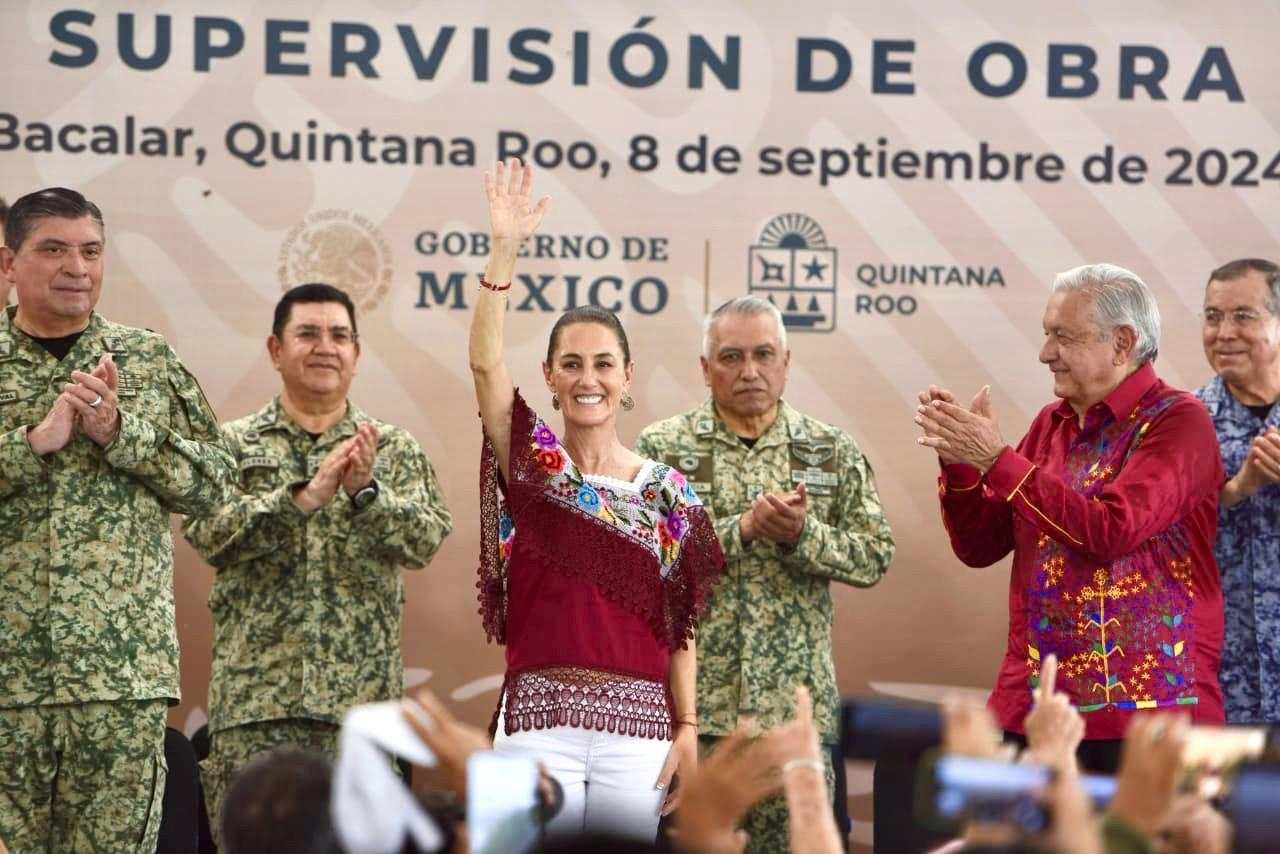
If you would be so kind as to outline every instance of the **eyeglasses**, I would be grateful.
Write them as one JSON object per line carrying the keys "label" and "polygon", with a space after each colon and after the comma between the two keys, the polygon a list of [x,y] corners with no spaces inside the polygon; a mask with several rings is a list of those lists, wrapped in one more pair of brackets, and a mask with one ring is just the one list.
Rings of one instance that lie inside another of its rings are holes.
{"label": "eyeglasses", "polygon": [[1236,328],[1249,328],[1255,326],[1264,319],[1264,315],[1249,309],[1240,308],[1224,313],[1217,309],[1207,309],[1202,312],[1201,316],[1205,325],[1212,328],[1220,327],[1228,317]]}
{"label": "eyeglasses", "polygon": [[327,338],[340,347],[353,345],[358,336],[350,330],[344,327],[335,328],[331,330],[324,330],[315,326],[302,326],[291,332],[294,339],[305,344],[312,345],[316,344]]}

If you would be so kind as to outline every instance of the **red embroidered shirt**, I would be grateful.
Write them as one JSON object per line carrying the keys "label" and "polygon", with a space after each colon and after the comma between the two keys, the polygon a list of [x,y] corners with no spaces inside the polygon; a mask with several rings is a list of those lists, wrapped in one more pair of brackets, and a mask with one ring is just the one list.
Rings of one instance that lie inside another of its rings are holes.
{"label": "red embroidered shirt", "polygon": [[631,482],[581,473],[550,428],[536,416],[517,392],[512,414],[510,484],[503,484],[491,444],[485,441],[481,470],[482,540],[478,588],[486,633],[507,646],[505,732],[565,725],[665,740],[671,738],[672,710],[668,674],[671,652],[684,646],[705,606],[706,596],[724,572],[724,557],[707,513],[681,473],[650,459]]}
{"label": "red embroidered shirt", "polygon": [[1013,551],[1007,649],[989,704],[1003,729],[1021,732],[1043,656],[1056,652],[1059,662],[1057,685],[1085,715],[1087,740],[1121,738],[1134,709],[1184,707],[1196,723],[1223,723],[1222,693],[1216,677],[1223,634],[1223,605],[1214,544],[1223,472],[1211,418],[1195,397],[1164,384],[1148,363],[1087,412],[1083,428],[1066,401],[1044,407],[1016,449],[1006,447],[985,477],[969,465],[945,465],[939,487],[943,517],[956,555],[969,566],[988,566]]}

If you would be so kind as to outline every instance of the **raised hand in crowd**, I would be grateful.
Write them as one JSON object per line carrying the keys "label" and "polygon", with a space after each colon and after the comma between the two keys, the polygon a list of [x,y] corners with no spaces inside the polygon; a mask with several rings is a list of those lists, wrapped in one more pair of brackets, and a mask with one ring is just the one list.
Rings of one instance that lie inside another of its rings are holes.
{"label": "raised hand in crowd", "polygon": [[1243,465],[1238,473],[1225,484],[1221,501],[1224,506],[1231,507],[1249,498],[1269,483],[1280,483],[1280,431],[1273,426],[1268,426],[1264,432],[1253,439]]}
{"label": "raised hand in crowd", "polygon": [[1157,854],[1229,854],[1232,849],[1232,829],[1229,820],[1199,794],[1183,794],[1174,799],[1162,828],[1156,846]]}
{"label": "raised hand in crowd", "polygon": [[817,731],[814,723],[811,698],[807,688],[802,685],[795,689],[796,718],[775,728],[767,737],[780,769],[789,815],[790,851],[794,854],[837,854],[843,850],[831,809],[831,800],[826,786],[825,769]]}
{"label": "raised hand in crowd", "polygon": [[942,752],[950,754],[997,761],[1012,761],[1016,751],[1016,747],[1002,743],[1002,737],[989,710],[979,703],[947,696],[942,702],[943,728]]}
{"label": "raised hand in crowd", "polygon": [[1042,662],[1040,680],[1035,692],[1035,706],[1023,722],[1028,745],[1024,758],[1056,768],[1061,765],[1074,772],[1076,751],[1083,737],[1085,729],[1084,719],[1072,705],[1066,695],[1056,691],[1057,660],[1055,654],[1048,654]]}
{"label": "raised hand in crowd", "polygon": [[467,789],[466,775],[468,758],[474,753],[493,749],[489,737],[483,730],[458,720],[432,692],[425,688],[421,688],[402,701],[404,716],[414,731],[434,754],[450,789],[460,796],[465,796]]}
{"label": "raised hand in crowd", "polygon": [[737,828],[739,822],[756,802],[778,791],[782,784],[772,752],[764,739],[753,739],[751,725],[742,724],[704,758],[682,783],[683,796],[671,834],[678,850],[692,854],[737,854],[745,849],[748,839],[746,832]]}
{"label": "raised hand in crowd", "polygon": [[677,850],[691,854],[735,854],[744,850],[749,837],[736,826],[755,802],[783,788],[789,811],[790,851],[794,854],[836,854],[843,850],[831,811],[825,780],[825,767],[814,721],[810,694],[803,685],[796,688],[796,718],[753,740],[747,726],[741,726],[698,766],[683,785],[685,792],[681,808],[676,814],[673,835]]}
{"label": "raised hand in crowd", "polygon": [[1095,811],[1086,791],[1081,784],[1076,757],[1073,750],[1069,752],[1058,751],[1053,761],[1047,763],[1054,773],[1044,796],[1050,819],[1048,828],[1039,837],[1043,846],[1057,854],[1101,854],[1108,849],[1097,827]]}
{"label": "raised hand in crowd", "polygon": [[1175,788],[1189,724],[1186,716],[1156,713],[1134,716],[1127,730],[1122,748],[1116,791],[1107,813],[1150,839],[1154,838],[1166,820],[1175,796]]}

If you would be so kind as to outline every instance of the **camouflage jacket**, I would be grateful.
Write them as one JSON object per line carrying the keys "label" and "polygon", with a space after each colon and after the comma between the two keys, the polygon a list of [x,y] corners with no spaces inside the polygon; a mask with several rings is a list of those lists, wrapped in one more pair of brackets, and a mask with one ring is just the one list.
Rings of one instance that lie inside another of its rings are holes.
{"label": "camouflage jacket", "polygon": [[[57,360],[13,325],[13,307],[0,313],[0,610],[0,707],[179,697],[178,656],[173,593],[173,544],[170,513],[189,513],[221,504],[231,487],[231,460],[219,437],[216,418],[198,385],[160,335],[108,322],[96,313],[66,358]],[[92,372],[104,352],[111,352],[119,371],[120,430],[114,441],[104,450],[78,432],[63,449],[40,458],[31,451],[26,432],[44,419],[74,369]]]}
{"label": "camouflage jacket", "polygon": [[355,704],[399,698],[404,690],[400,648],[403,584],[399,567],[419,568],[428,564],[453,525],[433,469],[418,443],[405,430],[374,420],[380,433],[374,473],[380,495],[367,509],[357,513],[341,488],[329,504],[308,516],[292,502],[293,488],[308,481],[330,450],[353,435],[360,421],[371,420],[351,402],[345,417],[314,441],[274,400],[259,412],[222,426],[235,455],[241,491],[215,513],[188,519],[182,532],[217,572],[209,602],[215,625],[209,711],[211,732],[257,721],[303,718],[339,723],[344,712]]}
{"label": "camouflage jacket", "polygon": [[[833,580],[859,586],[872,586],[885,574],[895,548],[874,483],[872,472],[850,435],[779,403],[778,417],[750,450],[727,428],[710,399],[697,409],[650,425],[641,432],[635,451],[681,470],[712,514],[728,565],[728,574],[714,593],[698,631],[697,693],[701,735],[727,735],[742,716],[754,716],[764,728],[793,717],[794,685],[804,683],[813,695],[815,719],[824,740],[834,740],[838,699],[831,648],[832,606],[829,584]],[[738,519],[759,493],[788,491],[804,479],[810,507],[801,539],[794,547],[782,547],[762,537],[743,543]]]}

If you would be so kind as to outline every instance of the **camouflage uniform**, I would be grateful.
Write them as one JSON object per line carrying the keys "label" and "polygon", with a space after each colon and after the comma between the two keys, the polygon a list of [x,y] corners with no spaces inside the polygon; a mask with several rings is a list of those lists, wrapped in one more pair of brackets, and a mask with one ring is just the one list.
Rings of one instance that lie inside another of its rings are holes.
{"label": "camouflage uniform", "polygon": [[[850,436],[779,402],[777,418],[749,450],[719,417],[711,399],[692,411],[649,425],[639,436],[636,453],[665,462],[683,472],[713,516],[728,565],[728,575],[714,592],[708,612],[699,626],[697,690],[701,740],[706,747],[732,732],[741,717],[752,716],[766,729],[793,717],[795,685],[805,684],[812,693],[816,726],[823,741],[831,745],[837,738],[837,694],[831,644],[832,606],[829,584],[833,580],[865,587],[877,583],[886,570],[895,549],[869,466]],[[758,494],[787,492],[804,480],[810,508],[801,539],[794,547],[780,546],[762,537],[743,543],[738,519]],[[786,850],[788,844],[785,799],[775,796],[752,811],[745,824],[754,851]],[[828,757],[827,779],[829,791],[834,779]]]}
{"label": "camouflage uniform", "polygon": [[215,620],[214,656],[209,703],[211,751],[202,771],[211,817],[217,817],[230,779],[259,753],[287,743],[333,755],[342,714],[356,704],[399,698],[404,690],[400,646],[403,585],[399,566],[418,568],[428,563],[453,525],[433,469],[417,442],[405,430],[374,420],[380,434],[374,473],[380,493],[371,505],[357,514],[341,487],[330,503],[308,516],[292,500],[293,490],[310,479],[327,453],[355,434],[358,423],[370,419],[350,402],[345,417],[314,441],[274,400],[258,413],[223,425],[223,433],[235,453],[242,492],[213,514],[187,519],[183,533],[200,554],[218,570],[209,603]]}
{"label": "camouflage uniform", "polygon": [[[71,351],[60,362],[15,327],[13,307],[0,314],[0,608],[0,836],[17,852],[34,849],[111,851],[154,850],[158,824],[153,809],[164,782],[163,736],[166,705],[180,696],[172,580],[173,545],[169,514],[204,510],[223,502],[230,486],[231,462],[218,434],[216,418],[195,381],[160,335],[111,323],[95,313]],[[119,371],[120,433],[105,450],[78,432],[63,449],[40,458],[28,446],[26,432],[44,419],[74,369],[92,372],[104,352],[111,352]]]}

